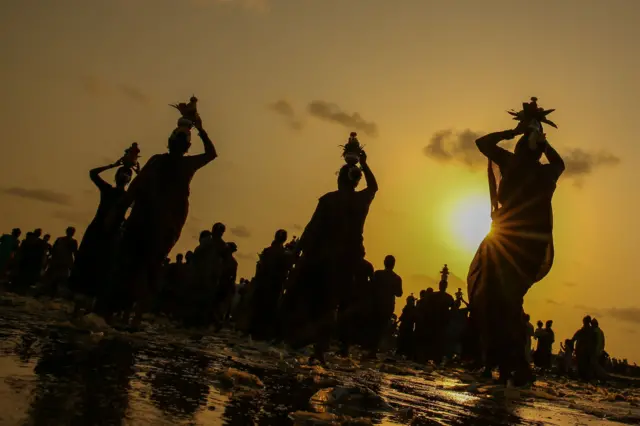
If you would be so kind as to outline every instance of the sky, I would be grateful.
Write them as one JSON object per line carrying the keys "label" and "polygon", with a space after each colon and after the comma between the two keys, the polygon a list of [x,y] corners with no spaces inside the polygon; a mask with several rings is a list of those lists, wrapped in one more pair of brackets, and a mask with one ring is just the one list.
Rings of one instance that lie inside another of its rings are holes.
{"label": "sky", "polygon": [[[352,130],[358,132],[380,187],[364,228],[368,259],[378,268],[386,254],[395,254],[406,295],[435,284],[440,269],[446,262],[453,273],[451,293],[465,285],[467,271],[490,212],[485,164],[472,143],[478,135],[510,128],[516,123],[505,113],[535,95],[542,107],[558,109],[550,116],[560,128],[547,130],[548,139],[566,159],[567,171],[560,181],[554,198],[556,261],[550,275],[531,289],[524,305],[534,320],[554,319],[557,340],[571,337],[585,314],[598,316],[611,354],[640,362],[640,308],[636,272],[637,213],[640,149],[635,132],[640,94],[636,40],[640,40],[640,3],[635,0],[574,0],[530,2],[507,0],[466,1],[460,0],[7,0],[0,2],[0,126],[5,130],[0,147],[0,229],[41,227],[56,238],[71,224],[82,230],[94,216],[99,194],[88,178],[88,169],[116,161],[132,141],[140,142],[143,160],[166,149],[167,137],[175,125],[178,113],[167,105],[197,94],[203,123],[215,143],[220,157],[196,174],[191,187],[190,216],[174,254],[195,247],[197,233],[219,221],[228,225],[228,237],[239,245],[240,276],[252,276],[258,251],[268,245],[278,227],[298,236],[309,219],[321,195],[336,188],[336,173],[341,165],[340,148]],[[196,137],[191,153],[203,152]]]}

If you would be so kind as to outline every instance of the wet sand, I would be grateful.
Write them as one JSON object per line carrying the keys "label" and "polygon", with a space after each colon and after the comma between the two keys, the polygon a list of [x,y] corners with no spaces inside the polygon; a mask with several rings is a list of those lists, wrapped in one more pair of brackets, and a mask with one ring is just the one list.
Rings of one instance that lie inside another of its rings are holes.
{"label": "wet sand", "polygon": [[328,357],[328,368],[307,366],[305,353],[291,353],[281,348],[251,341],[228,331],[213,335],[196,335],[159,320],[146,325],[144,332],[129,333],[108,329],[100,331],[100,324],[87,322],[82,328],[69,322],[68,305],[60,301],[38,301],[6,294],[0,297],[0,425],[288,425],[301,424],[461,425],[589,425],[640,424],[640,388],[632,382],[597,387],[561,378],[541,378],[531,390],[506,388],[479,381],[477,377],[455,368],[436,369],[391,359],[375,362]]}

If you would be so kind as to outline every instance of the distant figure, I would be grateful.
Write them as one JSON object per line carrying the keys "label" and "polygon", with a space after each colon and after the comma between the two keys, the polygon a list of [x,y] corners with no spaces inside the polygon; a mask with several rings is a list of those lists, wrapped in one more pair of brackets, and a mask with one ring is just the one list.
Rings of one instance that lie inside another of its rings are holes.
{"label": "distant figure", "polygon": [[[523,117],[515,129],[489,134],[475,141],[479,149],[489,160],[489,180],[492,208],[492,231],[482,242],[470,267],[468,278],[469,295],[473,318],[480,335],[487,369],[499,366],[501,381],[506,382],[515,370],[514,382],[521,384],[531,381],[533,377],[525,355],[527,334],[523,311],[524,296],[532,285],[542,279],[551,269],[553,258],[553,242],[552,199],[558,179],[565,169],[563,160],[547,141],[540,123],[531,118]],[[513,154],[497,145],[502,141],[512,139],[521,134]],[[497,179],[493,163],[498,166],[502,180]],[[540,161],[543,154],[550,163],[543,165]],[[537,106],[534,99],[530,105]]]}
{"label": "distant figure", "polygon": [[218,330],[226,323],[230,311],[235,289],[237,276],[238,263],[234,256],[238,249],[236,243],[228,241],[226,249],[222,254],[222,266],[220,279],[214,297],[214,321]]}
{"label": "distant figure", "polygon": [[527,360],[528,364],[531,364],[533,362],[532,351],[532,339],[535,335],[534,325],[530,321],[530,315],[526,313],[525,318],[527,333],[527,337],[525,349],[525,353]]}
{"label": "distant figure", "polygon": [[74,260],[78,250],[78,241],[74,238],[76,230],[73,226],[66,229],[65,236],[57,238],[51,250],[51,258],[49,266],[45,275],[45,292],[52,297],[56,295],[61,286],[66,286]]}
{"label": "distant figure", "polygon": [[370,298],[372,304],[371,315],[369,320],[368,329],[371,334],[370,350],[373,354],[377,351],[383,334],[388,327],[390,319],[395,310],[395,299],[403,296],[402,279],[394,270],[396,263],[395,256],[389,255],[384,258],[384,269],[376,271],[373,276],[372,285],[372,291],[368,298]]}
{"label": "distant figure", "polygon": [[592,320],[590,316],[583,317],[583,326],[575,334],[572,339],[575,343],[575,351],[579,376],[582,380],[587,381],[591,380],[594,375],[594,371],[593,367],[597,344],[597,337],[591,325]]}
{"label": "distant figure", "polygon": [[[125,193],[126,187],[132,179],[132,173],[130,169],[122,167],[117,170],[115,176],[115,185],[111,185],[100,176],[104,171],[119,167],[120,161],[106,166],[95,168],[89,171],[89,177],[98,189],[100,193],[100,199],[95,216],[85,231],[69,279],[69,287],[74,293],[83,295],[92,301],[86,307],[90,307],[94,298],[98,296],[99,292],[104,291],[113,255],[114,246],[118,238],[120,229],[125,217],[125,208],[116,213],[114,209]],[[107,224],[107,218],[110,214],[114,215],[112,221]],[[83,303],[77,303],[75,308],[79,309]]]}
{"label": "distant figure", "polygon": [[414,329],[416,321],[416,300],[412,293],[406,300],[406,304],[402,311],[399,320],[400,323],[398,328],[397,353],[406,357],[413,357],[414,353]]}
{"label": "distant figure", "polygon": [[14,228],[10,234],[5,234],[0,237],[0,281],[4,280],[7,276],[11,262],[14,259],[19,248],[20,242],[21,230],[18,228]]}
{"label": "distant figure", "polygon": [[447,293],[448,283],[446,279],[442,279],[439,284],[439,291],[433,293],[428,306],[432,329],[430,354],[429,359],[439,364],[442,360],[445,354],[447,330],[451,320],[451,313],[455,303],[454,299],[451,295]]}
{"label": "distant figure", "polygon": [[114,283],[116,290],[113,294],[107,309],[109,315],[115,311],[127,310],[135,301],[136,307],[136,314],[133,325],[139,325],[142,314],[148,310],[151,296],[155,291],[155,284],[163,262],[178,240],[188,215],[189,206],[190,184],[196,172],[216,158],[216,151],[199,118],[193,124],[198,131],[204,147],[204,153],[190,156],[186,155],[191,145],[191,130],[183,126],[176,128],[169,138],[168,143],[169,152],[152,156],[132,182],[118,207],[125,208],[133,207],[125,224]]}
{"label": "distant figure", "polygon": [[[320,198],[318,205],[297,246],[298,253],[303,252],[296,268],[300,268],[296,281],[287,293],[292,302],[287,305],[299,307],[289,320],[289,324],[295,333],[289,337],[294,347],[315,341],[314,359],[324,363],[324,352],[328,349],[335,312],[341,295],[353,287],[355,272],[365,255],[363,236],[364,226],[371,204],[379,187],[374,176],[368,165],[366,154],[362,151],[360,157],[361,169],[347,164],[342,167],[338,175],[338,190],[326,194]],[[368,187],[364,190],[355,191],[363,173]]]}
{"label": "distant figure", "polygon": [[38,228],[32,232],[27,234],[27,238],[22,243],[18,252],[18,257],[15,281],[11,283],[17,293],[25,294],[31,286],[36,285],[40,280],[43,267],[45,263],[47,247],[45,242],[41,239],[42,235],[42,229]]}
{"label": "distant figure", "polygon": [[288,237],[287,230],[281,229],[275,233],[274,238],[270,246],[265,248],[260,255],[256,270],[254,292],[252,299],[251,326],[250,333],[257,340],[269,340],[275,337],[278,331],[280,319],[278,309],[280,298],[283,293],[286,280],[293,261],[291,252],[285,247]]}
{"label": "distant figure", "polygon": [[600,362],[604,354],[605,350],[605,337],[604,333],[600,327],[599,328],[599,323],[597,319],[593,318],[591,322],[592,327],[595,335],[595,356],[597,361]]}

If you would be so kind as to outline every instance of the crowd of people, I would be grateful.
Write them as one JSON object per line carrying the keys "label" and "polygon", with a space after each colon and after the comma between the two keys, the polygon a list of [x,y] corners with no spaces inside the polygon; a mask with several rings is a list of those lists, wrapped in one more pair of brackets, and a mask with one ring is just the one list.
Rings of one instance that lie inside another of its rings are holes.
{"label": "crowd of people", "polygon": [[[550,111],[538,107],[535,97],[513,116],[519,123],[514,129],[487,134],[475,142],[487,159],[493,227],[479,248],[468,273],[468,303],[459,288],[454,297],[447,292],[449,271],[445,264],[438,289],[422,290],[417,300],[410,294],[399,318],[394,317],[395,299],[403,295],[402,280],[394,271],[396,260],[391,254],[385,258],[383,268],[376,270],[366,258],[363,234],[366,218],[378,190],[378,183],[354,132],[342,152],[345,163],[338,172],[337,189],[320,197],[318,205],[300,238],[290,240],[286,231],[278,229],[271,244],[260,253],[252,280],[237,279],[236,243],[225,241],[225,226],[220,222],[201,232],[198,247],[170,262],[168,258],[180,236],[189,212],[189,185],[198,170],[217,158],[217,152],[203,127],[194,96],[189,103],[176,105],[182,115],[168,140],[168,152],[152,156],[142,169],[137,164],[139,149],[135,143],[118,162],[91,170],[89,176],[100,192],[100,204],[79,245],[71,228],[51,246],[37,229],[20,242],[20,230],[3,236],[0,245],[0,270],[12,290],[24,294],[35,285],[37,295],[54,295],[64,287],[75,297],[76,314],[91,312],[104,318],[107,323],[138,328],[145,313],[163,314],[191,328],[222,327],[229,324],[261,341],[285,342],[294,349],[313,344],[312,361],[322,362],[332,340],[340,342],[340,355],[348,355],[351,347],[358,344],[374,356],[380,347],[388,347],[394,335],[398,354],[419,362],[463,359],[482,367],[489,376],[496,367],[502,381],[512,380],[517,384],[532,381],[532,361],[542,369],[551,368],[554,337],[551,321],[534,331],[522,308],[527,289],[547,275],[554,260],[551,199],[565,164],[542,132],[542,123],[556,126],[545,118]],[[604,339],[591,318],[569,343],[563,345],[563,354],[576,353],[579,375],[587,379],[598,373],[596,361],[604,352]],[[196,129],[205,149],[202,154],[189,155],[192,129]],[[519,137],[513,153],[497,145],[502,141]],[[113,185],[100,177],[104,171],[117,168]],[[531,337],[538,340],[538,350],[531,354]],[[367,187],[357,189],[363,176]],[[544,154],[549,164],[539,162]]]}

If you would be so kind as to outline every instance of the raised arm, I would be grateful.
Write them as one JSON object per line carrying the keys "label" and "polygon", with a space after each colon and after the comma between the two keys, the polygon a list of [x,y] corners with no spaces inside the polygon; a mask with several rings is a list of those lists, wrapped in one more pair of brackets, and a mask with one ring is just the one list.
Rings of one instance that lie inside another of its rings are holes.
{"label": "raised arm", "polygon": [[546,146],[545,153],[544,151],[546,157],[549,162],[549,164],[553,169],[556,179],[560,177],[565,170],[565,164],[563,160],[557,151],[550,145],[547,140]]}
{"label": "raised arm", "polygon": [[362,151],[360,157],[360,162],[367,186],[367,190],[375,194],[378,190],[378,185],[375,177],[368,164],[366,152]]}
{"label": "raised arm", "polygon": [[106,166],[95,168],[90,170],[89,173],[90,178],[95,185],[100,189],[107,187],[110,187],[110,185],[100,177],[100,174],[105,171],[119,166],[121,162],[117,162]]}
{"label": "raised arm", "polygon": [[204,149],[204,153],[202,154],[194,155],[189,157],[193,168],[197,170],[198,169],[204,166],[212,161],[217,157],[217,153],[213,144],[207,133],[202,126],[201,120],[198,120],[195,124],[195,128],[198,130],[198,134],[203,143]]}
{"label": "raised arm", "polygon": [[507,150],[498,146],[500,142],[513,139],[519,133],[515,130],[505,130],[505,131],[490,133],[476,140],[476,144],[481,153],[496,164],[501,165],[510,154]]}

